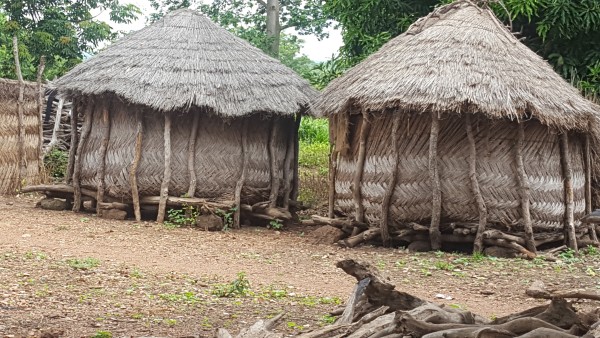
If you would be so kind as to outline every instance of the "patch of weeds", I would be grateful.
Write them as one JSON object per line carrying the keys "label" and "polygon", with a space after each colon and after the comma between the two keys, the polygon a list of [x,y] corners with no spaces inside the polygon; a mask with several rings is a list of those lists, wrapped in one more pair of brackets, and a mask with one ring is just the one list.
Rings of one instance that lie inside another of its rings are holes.
{"label": "patch of weeds", "polygon": [[111,332],[109,331],[105,331],[99,330],[101,331],[97,331],[91,338],[112,338],[113,336]]}
{"label": "patch of weeds", "polygon": [[177,324],[177,320],[173,319],[164,319],[163,322],[164,323],[168,326],[171,327],[176,325]]}
{"label": "patch of weeds", "polygon": [[300,331],[304,329],[304,326],[302,325],[300,325],[292,321],[288,322],[287,323],[287,327],[290,329],[294,330],[298,330]]}
{"label": "patch of weeds", "polygon": [[434,255],[438,258],[439,258],[443,257],[445,253],[442,251],[438,250],[434,252]]}
{"label": "patch of weeds", "polygon": [[233,224],[233,216],[236,210],[237,210],[237,206],[226,211],[221,209],[219,209],[215,210],[215,214],[223,218],[223,231],[227,231],[230,230]]}
{"label": "patch of weeds", "polygon": [[377,268],[380,270],[384,270],[386,266],[386,265],[385,261],[382,260],[378,260],[376,264]]}
{"label": "patch of weeds", "polygon": [[250,291],[250,283],[246,276],[245,272],[239,272],[236,279],[226,284],[217,284],[213,286],[212,294],[221,297],[226,297],[230,298],[237,297],[242,297],[248,295]]}
{"label": "patch of weeds", "polygon": [[27,259],[36,260],[44,260],[48,258],[47,254],[46,254],[42,252],[27,251],[25,254],[25,258]]}
{"label": "patch of weeds", "polygon": [[586,275],[593,277],[595,277],[597,273],[596,272],[593,267],[589,266],[586,269]]}
{"label": "patch of weeds", "polygon": [[452,275],[456,277],[463,278],[467,277],[467,274],[465,272],[459,271],[454,271],[453,270]]}
{"label": "patch of weeds", "polygon": [[566,263],[569,264],[580,262],[580,258],[576,257],[576,253],[573,249],[569,248],[562,252],[558,255],[561,260]]}
{"label": "patch of weeds", "polygon": [[329,314],[326,314],[320,318],[320,323],[322,326],[329,325],[334,323],[336,319],[336,317]]}
{"label": "patch of weeds", "polygon": [[199,301],[198,297],[197,296],[194,292],[189,291],[178,294],[158,294],[159,298],[170,302],[181,302],[191,304],[193,304]]}
{"label": "patch of weeds", "polygon": [[276,220],[271,220],[268,225],[267,228],[275,230],[281,230],[284,226],[282,222],[278,219],[274,219]]}
{"label": "patch of weeds", "polygon": [[441,270],[448,271],[452,271],[456,269],[456,266],[448,262],[442,261],[438,261],[434,264],[436,268],[436,269]]}
{"label": "patch of weeds", "polygon": [[474,254],[473,252],[472,258],[471,256],[473,262],[480,262],[484,261],[487,257],[484,253],[476,252]]}
{"label": "patch of weeds", "polygon": [[453,303],[448,305],[448,306],[452,308],[462,310],[466,310],[466,306],[460,305],[462,304]]}
{"label": "patch of weeds", "polygon": [[600,251],[597,247],[590,245],[589,245],[581,251],[583,252],[583,253],[590,256],[598,256],[600,255]]}
{"label": "patch of weeds", "polygon": [[90,220],[90,218],[84,217],[80,219],[80,222],[85,223],[89,222]]}
{"label": "patch of weeds", "polygon": [[87,270],[92,269],[100,265],[100,260],[99,260],[95,258],[87,257],[88,258],[80,259],[67,259],[66,262],[71,268],[78,270]]}
{"label": "patch of weeds", "polygon": [[203,317],[202,321],[200,325],[202,327],[206,329],[210,329],[214,327],[213,326],[210,322],[210,319],[207,317]]}
{"label": "patch of weeds", "polygon": [[300,304],[310,307],[313,307],[317,305],[324,304],[332,304],[339,305],[343,302],[340,298],[336,297],[322,297],[306,296],[300,298]]}
{"label": "patch of weeds", "polygon": [[132,272],[129,273],[129,276],[132,278],[142,278],[144,277],[140,270],[136,268],[134,268]]}
{"label": "patch of weeds", "polygon": [[193,206],[185,205],[181,208],[172,208],[167,211],[167,220],[164,224],[164,226],[170,229],[177,228],[183,226],[191,226],[196,225],[196,220],[199,214],[199,209]]}
{"label": "patch of weeds", "polygon": [[432,276],[432,272],[428,269],[426,268],[422,268],[420,271],[422,275],[426,277],[431,276]]}
{"label": "patch of weeds", "polygon": [[401,260],[394,262],[394,266],[397,268],[401,268],[405,267],[407,263],[406,262],[406,261]]}
{"label": "patch of weeds", "polygon": [[133,319],[137,319],[136,320],[142,319],[144,317],[143,314],[139,313],[134,313],[136,314],[132,314],[130,317]]}

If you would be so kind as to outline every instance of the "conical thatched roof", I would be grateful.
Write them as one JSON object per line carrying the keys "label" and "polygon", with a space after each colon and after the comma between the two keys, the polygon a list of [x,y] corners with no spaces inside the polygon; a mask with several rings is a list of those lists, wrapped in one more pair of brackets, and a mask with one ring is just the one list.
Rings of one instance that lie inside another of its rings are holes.
{"label": "conical thatched roof", "polygon": [[598,114],[598,107],[582,97],[577,90],[557,74],[548,63],[516,39],[494,15],[490,9],[483,9],[466,0],[459,0],[452,4],[441,7],[414,24],[403,34],[393,39],[364,61],[330,84],[313,105],[313,112],[322,117],[348,109],[353,106],[359,109],[378,110],[389,108],[400,108],[404,111],[420,112],[425,111],[483,113],[492,118],[524,118],[530,115],[545,124],[564,129],[574,129],[587,130],[590,114]]}
{"label": "conical thatched roof", "polygon": [[161,111],[180,110],[195,106],[208,109],[222,116],[240,116],[255,112],[265,112],[281,114],[295,114],[318,94],[306,81],[277,60],[266,55],[260,50],[222,28],[200,13],[186,8],[168,14],[159,21],[134,33],[129,34],[78,66],[56,81],[55,85],[60,91],[70,96],[79,95],[101,95],[107,93],[114,93],[132,103],[146,105]]}

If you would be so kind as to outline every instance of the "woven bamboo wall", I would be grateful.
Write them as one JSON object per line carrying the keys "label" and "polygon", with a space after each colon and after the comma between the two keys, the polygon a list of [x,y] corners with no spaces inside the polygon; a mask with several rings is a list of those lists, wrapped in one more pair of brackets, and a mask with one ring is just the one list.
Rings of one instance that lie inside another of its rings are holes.
{"label": "woven bamboo wall", "polygon": [[[523,227],[519,224],[520,216],[519,197],[514,149],[518,129],[515,122],[500,120],[494,121],[482,118],[474,121],[474,131],[477,150],[477,171],[480,188],[488,210],[488,223],[493,223],[504,230],[523,231]],[[531,194],[531,215],[534,232],[547,232],[562,231],[565,211],[563,185],[558,138],[557,133],[535,121],[525,122],[525,142],[523,156]],[[390,210],[391,222],[416,222],[427,225],[431,218],[432,202],[432,186],[428,170],[429,140],[431,121],[429,114],[409,115],[402,119],[399,138],[399,151],[400,157],[398,182],[393,195]],[[445,116],[440,122],[440,132],[438,146],[438,158],[442,195],[442,222],[460,221],[477,222],[479,218],[478,210],[471,188],[469,176],[469,146],[463,117],[457,116]],[[390,137],[393,123],[390,115],[379,114],[372,117],[372,128],[368,139],[367,154],[361,188],[366,221],[377,226],[381,221],[382,213],[381,203],[395,166]],[[353,214],[355,209],[351,186],[356,169],[360,122],[352,124],[351,118],[350,153],[340,158],[336,175],[336,205],[347,214]],[[576,134],[570,134],[570,148],[575,204],[575,220],[583,216],[585,209],[584,191],[585,179],[582,141]]]}
{"label": "woven bamboo wall", "polygon": [[[18,81],[4,79],[0,79],[0,194],[14,194],[20,186],[18,177],[19,173],[18,126],[17,104],[19,93],[19,85]],[[25,177],[23,177],[25,184],[39,184],[40,178],[38,165],[39,147],[39,123],[37,103],[38,94],[35,83],[26,82],[24,93],[24,110],[25,141],[24,148],[26,157],[27,169]]]}
{"label": "woven bamboo wall", "polygon": [[[232,200],[236,183],[240,176],[242,165],[241,142],[242,119],[226,121],[218,117],[207,114],[201,114],[195,148],[195,170],[197,178],[196,197]],[[106,193],[110,196],[127,200],[131,200],[131,187],[129,181],[129,168],[133,160],[137,123],[135,110],[145,108],[127,105],[119,101],[112,101],[109,105],[111,128],[106,160]],[[270,171],[268,149],[268,144],[271,121],[261,118],[258,114],[246,118],[248,122],[249,138],[248,142],[250,154],[242,197],[242,203],[252,203],[268,200],[270,188]],[[138,183],[140,196],[158,196],[164,172],[164,115],[147,109],[143,110],[144,122],[144,132],[142,146],[142,155],[138,170]],[[174,196],[183,196],[188,190],[190,180],[188,168],[188,143],[192,127],[192,114],[174,114],[171,135],[172,159],[172,172],[169,195]],[[100,146],[103,134],[101,113],[103,104],[95,104],[94,109],[92,128],[88,139],[83,148],[81,179],[82,186],[96,188],[98,183],[96,175],[100,164]],[[277,163],[283,163],[289,132],[278,133],[276,151]],[[279,119],[279,127],[291,131],[293,127],[293,119]]]}

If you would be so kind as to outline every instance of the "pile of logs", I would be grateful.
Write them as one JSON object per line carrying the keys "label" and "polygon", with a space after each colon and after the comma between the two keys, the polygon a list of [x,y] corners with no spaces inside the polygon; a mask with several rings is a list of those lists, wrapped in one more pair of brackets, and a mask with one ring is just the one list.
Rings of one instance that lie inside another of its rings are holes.
{"label": "pile of logs", "polygon": [[[344,247],[354,247],[362,243],[382,244],[381,229],[377,227],[370,227],[365,223],[359,222],[351,218],[331,218],[313,215],[310,220],[304,220],[302,224],[313,226],[323,225],[336,227],[344,232],[345,237],[337,243]],[[413,222],[394,225],[390,230],[391,245],[400,246],[407,246],[409,250],[420,251],[431,251],[429,227]],[[510,232],[491,228],[483,232],[483,244],[490,250],[501,248],[530,259],[536,257],[536,253],[531,251],[526,248],[525,234],[521,232]],[[462,244],[466,247],[471,246],[474,242],[479,223],[453,222],[451,223],[440,224],[441,239],[442,243],[456,246]],[[561,245],[564,238],[564,233],[534,233],[534,243],[537,248],[546,244],[555,243]],[[584,247],[588,245],[598,246],[598,243],[584,238],[578,238],[578,247]]]}
{"label": "pile of logs", "polygon": [[[339,316],[334,324],[298,335],[299,338],[322,338],[337,337],[360,338],[446,338],[500,338],[509,337],[532,338],[551,338],[600,337],[600,319],[598,311],[588,312],[579,312],[565,299],[581,299],[600,300],[600,294],[593,292],[572,291],[564,292],[549,292],[541,282],[535,282],[527,291],[528,297],[551,300],[548,304],[536,307],[514,314],[492,320],[477,315],[470,312],[435,304],[398,290],[379,274],[376,268],[367,263],[360,263],[353,260],[343,260],[336,265],[355,278],[358,282],[345,307],[331,314]],[[280,315],[268,321],[259,321],[250,328],[242,330],[236,337],[241,338],[278,338],[284,335],[272,331],[284,316]],[[219,338],[232,338],[231,334],[224,329],[219,329],[215,336]]]}

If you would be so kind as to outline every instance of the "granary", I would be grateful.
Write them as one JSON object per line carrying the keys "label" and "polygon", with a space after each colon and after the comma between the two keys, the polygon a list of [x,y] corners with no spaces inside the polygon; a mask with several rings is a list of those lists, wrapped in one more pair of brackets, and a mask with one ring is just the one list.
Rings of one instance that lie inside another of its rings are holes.
{"label": "granary", "polygon": [[[272,207],[286,207],[297,193],[297,132],[301,116],[316,93],[307,82],[278,61],[220,27],[198,12],[182,8],[171,13],[142,30],[129,34],[73,69],[53,84],[59,92],[72,102],[82,125],[80,135],[73,135],[67,181],[72,186],[75,212],[81,207],[81,197],[92,196],[99,210],[104,204],[116,202],[133,205],[136,217],[140,218],[140,204],[158,204],[158,222],[164,221],[166,205],[217,201],[233,201],[236,206],[268,201]],[[235,222],[239,224],[239,206]]]}
{"label": "granary", "polygon": [[474,243],[474,251],[480,251],[487,245],[506,246],[531,254],[543,244],[566,241],[575,249],[578,241],[597,241],[594,227],[581,224],[578,219],[591,210],[591,155],[590,144],[599,111],[598,107],[585,99],[552,69],[550,65],[520,42],[494,15],[490,8],[481,8],[466,0],[461,0],[441,7],[415,23],[403,34],[393,39],[364,61],[330,84],[312,106],[316,114],[329,118],[333,145],[330,179],[330,217],[334,216],[334,207],[370,227],[353,242],[380,237],[384,244],[397,243],[428,242],[434,250],[446,243]]}
{"label": "granary", "polygon": [[[21,187],[26,184],[36,184],[40,182],[43,163],[40,159],[41,153],[40,105],[44,98],[40,94],[41,90],[36,83],[24,81],[22,85],[23,92],[21,108],[19,108],[19,101],[21,86],[20,81],[5,79],[0,79],[0,118],[2,122],[0,128],[0,194],[14,194],[19,192]],[[19,110],[23,111],[20,119]]]}

